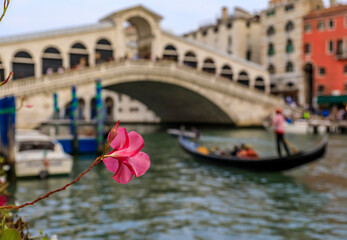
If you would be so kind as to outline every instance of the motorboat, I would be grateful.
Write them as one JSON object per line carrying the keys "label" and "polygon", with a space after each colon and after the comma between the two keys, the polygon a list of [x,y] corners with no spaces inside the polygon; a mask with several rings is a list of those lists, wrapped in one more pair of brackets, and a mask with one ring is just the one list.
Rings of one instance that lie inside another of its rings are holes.
{"label": "motorboat", "polygon": [[16,177],[37,177],[44,178],[53,175],[67,175],[71,173],[73,164],[73,157],[64,152],[62,145],[55,139],[35,131],[22,131],[18,130],[16,134],[15,145],[15,173]]}
{"label": "motorboat", "polygon": [[209,152],[203,153],[198,150],[200,146],[199,143],[191,141],[183,136],[179,136],[179,141],[180,145],[183,149],[194,157],[200,160],[204,160],[213,164],[226,165],[233,167],[255,171],[266,172],[272,172],[289,170],[314,161],[324,156],[327,146],[328,139],[325,135],[319,144],[313,148],[298,152],[288,156],[282,157],[272,156],[274,157],[267,157],[256,159],[244,158],[240,158],[236,156],[221,156],[213,154],[207,153]]}

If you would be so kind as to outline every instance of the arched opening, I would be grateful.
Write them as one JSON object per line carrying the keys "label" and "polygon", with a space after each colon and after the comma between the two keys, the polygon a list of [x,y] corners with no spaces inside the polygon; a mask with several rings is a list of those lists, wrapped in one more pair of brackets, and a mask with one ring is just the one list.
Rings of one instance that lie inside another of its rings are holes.
{"label": "arched opening", "polygon": [[4,67],[2,64],[1,59],[0,61],[0,82],[4,81],[5,80],[5,76]]}
{"label": "arched opening", "polygon": [[73,45],[70,51],[70,68],[73,69],[81,69],[87,66],[89,66],[89,57],[88,52],[86,48],[83,44],[79,43],[77,43]]}
{"label": "arched opening", "polygon": [[293,72],[294,70],[294,66],[292,62],[290,61],[289,60],[286,64],[286,72]]}
{"label": "arched opening", "polygon": [[167,45],[165,48],[164,52],[163,53],[163,60],[168,60],[177,62],[178,60],[178,55],[177,51],[175,47],[171,45]]}
{"label": "arched opening", "polygon": [[309,63],[306,63],[304,67],[305,85],[305,102],[310,105],[312,105],[313,92],[314,78],[314,72],[313,65]]}
{"label": "arched opening", "polygon": [[107,97],[105,100],[106,116],[106,120],[109,121],[113,121],[114,119],[114,101],[111,97]]}
{"label": "arched opening", "polygon": [[249,86],[249,79],[248,74],[244,71],[243,71],[239,73],[238,80],[239,83],[244,85]]}
{"label": "arched opening", "polygon": [[232,70],[230,66],[226,64],[227,65],[225,65],[222,67],[221,76],[228,79],[232,81],[233,79],[233,74]]}
{"label": "arched opening", "polygon": [[96,119],[97,112],[96,105],[96,99],[94,96],[91,100],[90,105],[91,109],[90,110],[90,119]]}
{"label": "arched opening", "polygon": [[202,71],[213,74],[215,74],[216,70],[216,68],[214,62],[211,58],[207,58],[204,62],[203,66]]}
{"label": "arched opening", "polygon": [[267,36],[271,36],[275,34],[275,28],[272,26],[270,26],[267,30]]}
{"label": "arched opening", "polygon": [[186,53],[184,57],[184,62],[183,62],[185,66],[196,68],[197,68],[197,60],[196,55],[192,52],[190,51]]}
{"label": "arched opening", "polygon": [[261,91],[265,91],[265,83],[263,78],[262,77],[258,77],[255,79],[255,83],[254,87],[259,90]]}
{"label": "arched opening", "polygon": [[294,25],[292,21],[288,21],[285,26],[286,33],[287,32],[289,32],[293,30],[294,29]]}
{"label": "arched opening", "polygon": [[108,40],[104,39],[100,39],[97,43],[95,49],[95,64],[101,64],[99,63],[109,62],[113,61],[113,49],[111,44]]}
{"label": "arched opening", "polygon": [[286,86],[288,90],[292,90],[295,86],[296,85],[292,82],[288,82],[287,84],[286,82]]}
{"label": "arched opening", "polygon": [[56,48],[52,47],[49,47],[45,49],[45,50],[42,57],[42,74],[48,74],[48,75],[54,72],[57,72],[59,68],[62,68],[63,61],[60,53]]}
{"label": "arched opening", "polygon": [[12,68],[14,73],[13,78],[14,80],[29,77],[31,77],[35,75],[35,67],[34,62],[31,55],[28,53],[24,51],[21,51],[16,53],[13,60],[12,61]]}
{"label": "arched opening", "polygon": [[271,74],[275,74],[276,73],[275,66],[273,64],[269,64],[268,68],[268,72]]}
{"label": "arched opening", "polygon": [[78,101],[77,115],[77,119],[81,120],[85,120],[85,102],[83,98],[79,98]]}
{"label": "arched opening", "polygon": [[123,25],[123,32],[125,37],[126,47],[125,54],[124,58],[126,59],[130,58],[135,59],[151,59],[153,34],[149,23],[144,18],[135,16],[137,17],[132,17],[127,20]]}

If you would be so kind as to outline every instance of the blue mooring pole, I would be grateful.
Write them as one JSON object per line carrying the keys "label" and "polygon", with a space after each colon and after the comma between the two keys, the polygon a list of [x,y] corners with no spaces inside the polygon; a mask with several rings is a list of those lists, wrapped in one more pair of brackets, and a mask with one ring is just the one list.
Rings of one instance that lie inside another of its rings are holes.
{"label": "blue mooring pole", "polygon": [[96,117],[97,123],[96,122],[97,142],[97,146],[98,152],[102,152],[103,151],[104,137],[104,113],[102,97],[102,90],[101,79],[97,79],[96,82],[96,109],[97,113]]}
{"label": "blue mooring pole", "polygon": [[55,131],[55,135],[58,135],[59,133],[59,126],[57,122],[55,121],[59,120],[60,116],[59,115],[60,109],[59,111],[58,101],[58,97],[57,93],[54,93],[53,95],[54,107],[53,122]]}
{"label": "blue mooring pole", "polygon": [[77,123],[77,115],[78,101],[76,91],[76,86],[72,86],[72,98],[70,108],[70,121],[71,119],[70,126],[70,131],[73,137],[72,145],[73,149],[73,153],[76,154],[78,153],[78,146]]}

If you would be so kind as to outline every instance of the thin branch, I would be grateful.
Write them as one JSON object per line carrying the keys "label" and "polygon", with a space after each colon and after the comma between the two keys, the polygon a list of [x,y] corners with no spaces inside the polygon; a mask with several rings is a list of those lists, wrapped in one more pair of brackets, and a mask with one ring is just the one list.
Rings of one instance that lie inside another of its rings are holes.
{"label": "thin branch", "polygon": [[13,71],[12,73],[11,71],[9,75],[4,81],[0,82],[0,86],[1,86],[7,83],[13,75]]}
{"label": "thin branch", "polygon": [[3,13],[0,18],[0,22],[2,20],[5,15],[6,12],[9,6],[10,0],[4,0],[4,8]]}
{"label": "thin branch", "polygon": [[87,173],[95,166],[99,164],[103,158],[104,157],[97,157],[94,162],[90,165],[88,169],[80,174],[75,180],[56,190],[50,192],[43,196],[42,196],[31,202],[28,202],[24,204],[17,206],[8,205],[0,206],[0,209],[15,209],[17,210],[29,205],[33,205],[37,202],[46,198],[53,194],[64,190],[71,185],[79,181],[83,175],[84,176]]}

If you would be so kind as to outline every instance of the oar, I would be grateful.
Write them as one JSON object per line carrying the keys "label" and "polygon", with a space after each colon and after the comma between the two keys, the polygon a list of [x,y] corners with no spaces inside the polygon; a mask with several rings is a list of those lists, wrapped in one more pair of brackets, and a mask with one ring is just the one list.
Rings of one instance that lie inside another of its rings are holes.
{"label": "oar", "polygon": [[286,139],[284,139],[285,144],[287,144],[293,153],[297,153],[298,151],[296,147],[290,142]]}

